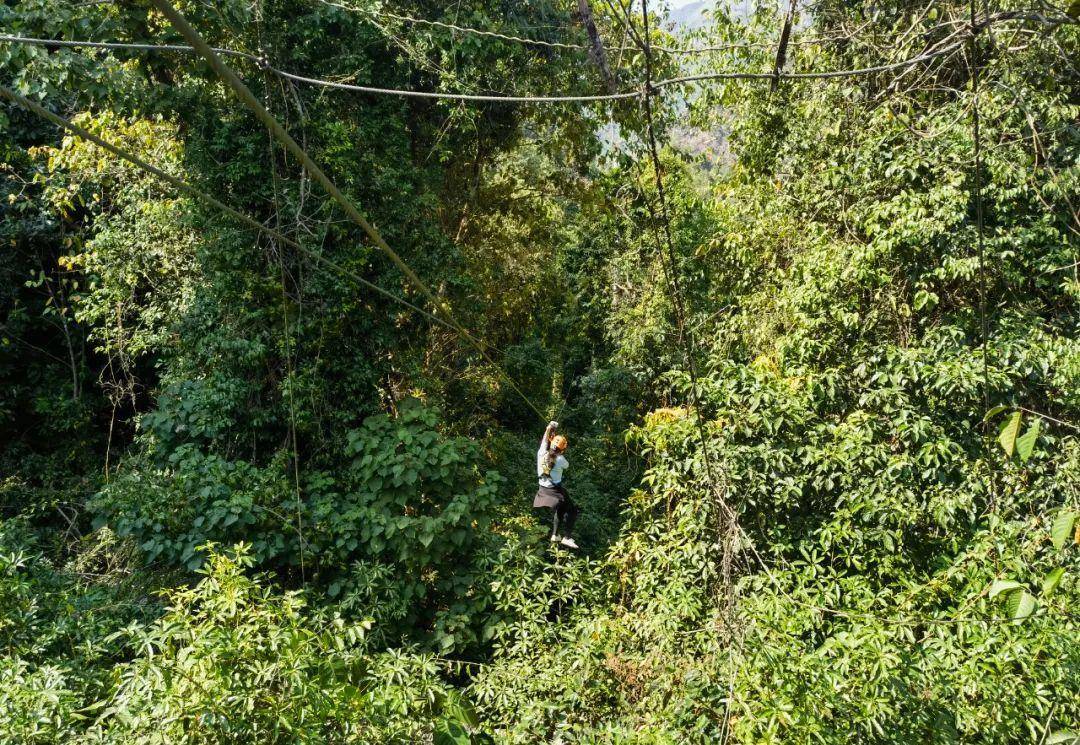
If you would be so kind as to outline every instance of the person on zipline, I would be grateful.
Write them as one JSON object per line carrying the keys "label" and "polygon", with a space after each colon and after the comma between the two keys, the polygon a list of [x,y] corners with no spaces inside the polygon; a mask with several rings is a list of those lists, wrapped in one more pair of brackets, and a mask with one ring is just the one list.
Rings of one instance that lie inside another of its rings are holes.
{"label": "person on zipline", "polygon": [[537,455],[537,473],[539,481],[539,488],[534,499],[533,508],[550,508],[553,512],[553,528],[550,540],[572,549],[578,549],[578,545],[570,536],[580,510],[571,500],[563,484],[563,473],[569,465],[563,454],[569,444],[564,436],[555,434],[558,423],[553,421],[548,424],[541,440]]}

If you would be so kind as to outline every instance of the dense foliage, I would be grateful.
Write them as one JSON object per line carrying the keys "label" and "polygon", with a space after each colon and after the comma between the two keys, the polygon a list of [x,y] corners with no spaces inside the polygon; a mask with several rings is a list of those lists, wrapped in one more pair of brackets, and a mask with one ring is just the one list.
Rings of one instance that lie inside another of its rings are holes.
{"label": "dense foliage", "polygon": [[[484,345],[487,360],[459,335],[354,281],[356,276],[435,311],[193,53],[0,43],[0,82],[295,240],[284,245],[10,103],[0,108],[0,310],[0,742],[605,742],[1074,742],[1080,722],[1080,148],[1077,14],[1045,3],[1002,0],[976,10],[990,21],[970,40],[967,2],[820,2],[798,13],[786,70],[865,70],[828,79],[713,80],[655,90],[658,174],[640,100],[549,105],[468,102],[360,94],[287,81],[253,60],[313,77],[391,88],[462,93],[589,95],[604,87],[586,46],[577,3],[236,1],[176,4],[213,45],[253,55],[230,58],[254,93]],[[771,70],[786,3],[737,11],[721,3],[696,38],[677,38],[653,17],[650,75]],[[179,45],[183,39],[151,6],[29,0],[0,8],[5,35]],[[577,555],[547,545],[547,515],[531,512],[535,441],[550,416],[571,439],[568,487],[583,510]],[[640,90],[646,70],[640,5],[593,4],[617,86]],[[669,50],[697,42],[715,50],[683,57]],[[943,49],[919,64],[866,70]]]}

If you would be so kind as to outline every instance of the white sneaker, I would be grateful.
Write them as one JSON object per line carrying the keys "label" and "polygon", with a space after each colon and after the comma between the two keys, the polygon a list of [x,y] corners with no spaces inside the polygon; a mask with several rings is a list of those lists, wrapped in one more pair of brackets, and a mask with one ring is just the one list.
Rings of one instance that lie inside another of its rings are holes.
{"label": "white sneaker", "polygon": [[579,548],[578,544],[570,537],[561,538],[560,545],[573,549]]}
{"label": "white sneaker", "polygon": [[558,543],[562,541],[563,540],[560,536],[556,535],[552,535],[549,540],[552,542]]}

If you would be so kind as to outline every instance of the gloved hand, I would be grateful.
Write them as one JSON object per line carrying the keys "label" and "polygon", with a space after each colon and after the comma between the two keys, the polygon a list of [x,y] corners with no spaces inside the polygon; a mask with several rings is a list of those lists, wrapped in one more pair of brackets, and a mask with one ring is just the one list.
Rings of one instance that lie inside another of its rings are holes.
{"label": "gloved hand", "polygon": [[550,421],[548,425],[549,430],[550,429],[557,429],[558,425],[558,421]]}

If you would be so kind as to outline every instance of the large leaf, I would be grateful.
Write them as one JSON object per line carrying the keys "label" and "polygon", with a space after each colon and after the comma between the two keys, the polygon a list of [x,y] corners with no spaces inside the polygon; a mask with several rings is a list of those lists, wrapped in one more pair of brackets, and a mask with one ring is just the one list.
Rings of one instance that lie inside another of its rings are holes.
{"label": "large leaf", "polygon": [[1021,620],[1031,615],[1035,608],[1036,602],[1035,597],[1025,590],[1020,590],[1013,593],[1009,596],[1007,606],[1009,614],[1013,620]]}
{"label": "large leaf", "polygon": [[987,422],[998,414],[1009,408],[1005,405],[997,405],[988,410],[984,416],[983,422]]}
{"label": "large leaf", "polygon": [[1050,595],[1060,583],[1065,571],[1064,567],[1059,567],[1050,571],[1043,580],[1042,587],[1042,594],[1046,596]]}
{"label": "large leaf", "polygon": [[1022,417],[1022,412],[1016,411],[1002,423],[999,434],[999,441],[1007,456],[1011,457],[1015,450],[1017,437],[1020,429]]}
{"label": "large leaf", "polygon": [[468,732],[457,722],[443,720],[434,727],[433,738],[434,745],[471,745],[472,741]]}
{"label": "large leaf", "polygon": [[1053,523],[1051,529],[1051,537],[1054,548],[1058,550],[1062,549],[1067,541],[1072,530],[1076,517],[1076,513],[1068,509],[1062,509],[1058,514]]}
{"label": "large leaf", "polygon": [[448,697],[442,709],[445,720],[456,722],[470,729],[475,729],[480,727],[479,717],[474,709],[460,695],[453,695]]}
{"label": "large leaf", "polygon": [[1039,433],[1041,423],[1041,419],[1036,417],[1023,435],[1016,440],[1016,450],[1022,461],[1028,460],[1032,453]]}
{"label": "large leaf", "polygon": [[1023,588],[1023,584],[1013,580],[995,580],[991,586],[989,592],[989,598],[993,599],[1001,593]]}

